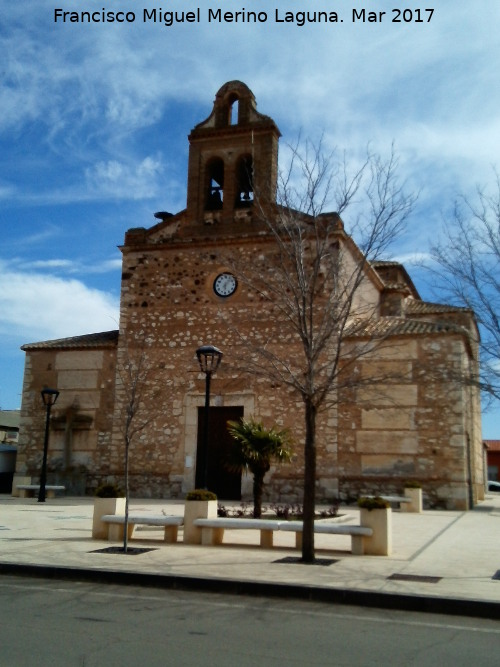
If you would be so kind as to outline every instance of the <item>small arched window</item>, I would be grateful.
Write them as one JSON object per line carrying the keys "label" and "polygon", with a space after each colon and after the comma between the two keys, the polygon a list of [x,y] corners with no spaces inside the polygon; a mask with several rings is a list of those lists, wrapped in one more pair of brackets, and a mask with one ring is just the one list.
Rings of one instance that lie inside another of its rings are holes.
{"label": "small arched window", "polygon": [[237,125],[239,121],[239,98],[234,94],[229,97],[228,102],[228,125]]}
{"label": "small arched window", "polygon": [[224,183],[224,163],[222,159],[218,158],[214,158],[207,164],[206,177],[206,210],[222,210]]}
{"label": "small arched window", "polygon": [[253,162],[251,156],[243,156],[238,161],[236,167],[236,199],[235,203],[236,207],[243,207],[251,205],[254,199],[253,184]]}

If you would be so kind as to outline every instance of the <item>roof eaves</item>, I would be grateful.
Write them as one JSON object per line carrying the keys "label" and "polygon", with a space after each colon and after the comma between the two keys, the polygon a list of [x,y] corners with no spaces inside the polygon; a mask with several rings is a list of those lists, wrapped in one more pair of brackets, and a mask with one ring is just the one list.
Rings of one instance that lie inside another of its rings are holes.
{"label": "roof eaves", "polygon": [[116,346],[118,340],[119,330],[111,330],[113,331],[102,332],[46,341],[32,343],[21,346],[21,350],[25,351],[38,350],[61,349],[85,349],[109,347],[111,348]]}
{"label": "roof eaves", "polygon": [[432,335],[457,334],[468,338],[469,334],[465,328],[452,322],[434,322],[430,321],[401,318],[387,317],[382,317],[376,320],[372,320],[363,325],[362,323],[354,324],[350,332],[346,330],[346,337],[364,338],[369,337],[413,335]]}
{"label": "roof eaves", "polygon": [[412,314],[424,314],[452,312],[472,313],[471,309],[464,307],[455,306],[448,304],[444,304],[415,300],[409,300],[407,303],[407,313]]}

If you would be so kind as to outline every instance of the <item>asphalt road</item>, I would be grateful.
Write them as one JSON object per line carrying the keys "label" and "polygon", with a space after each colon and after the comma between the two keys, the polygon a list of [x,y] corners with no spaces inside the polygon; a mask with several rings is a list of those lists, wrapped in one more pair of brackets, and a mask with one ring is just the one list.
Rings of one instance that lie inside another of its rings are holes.
{"label": "asphalt road", "polygon": [[279,667],[299,665],[303,667],[410,666],[497,666],[500,662],[500,622],[449,616],[441,616],[283,600],[73,582],[64,582],[1,576],[0,581],[0,667],[151,667],[162,666]]}

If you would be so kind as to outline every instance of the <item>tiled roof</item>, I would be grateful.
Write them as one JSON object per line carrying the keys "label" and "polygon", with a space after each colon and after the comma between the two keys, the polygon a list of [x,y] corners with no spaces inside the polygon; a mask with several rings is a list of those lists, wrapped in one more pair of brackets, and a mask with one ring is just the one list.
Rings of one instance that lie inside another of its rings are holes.
{"label": "tiled roof", "polygon": [[[378,260],[370,262],[370,264],[383,282],[386,289],[393,290],[397,289],[399,291],[404,290],[408,290],[416,299],[420,299],[419,293],[414,284],[404,265],[396,261],[391,261]],[[395,282],[391,277],[394,278],[394,271],[390,271],[390,269],[397,269],[400,274]],[[389,271],[384,270],[389,268]]]}
{"label": "tiled roof", "polygon": [[24,345],[20,348],[24,351],[52,349],[83,349],[109,347],[114,347],[118,340],[119,330],[111,330],[113,331],[102,332],[47,341],[39,342]]}
{"label": "tiled roof", "polygon": [[401,267],[403,266],[400,262],[392,260],[376,260],[371,262],[372,266],[376,268],[379,267]]}
{"label": "tiled roof", "polygon": [[483,442],[486,446],[489,451],[500,451],[500,440],[483,440]]}
{"label": "tiled roof", "polygon": [[385,281],[384,286],[386,290],[405,291],[409,292],[410,290],[409,285],[403,282],[389,281]]}
{"label": "tiled roof", "polygon": [[462,327],[452,322],[433,322],[391,317],[383,317],[378,319],[353,325],[351,334],[346,330],[346,336],[352,335],[356,337],[364,337],[369,336],[378,337],[382,336],[438,334],[457,333],[461,335],[467,335],[467,331]]}
{"label": "tiled roof", "polygon": [[468,308],[454,306],[447,304],[440,304],[416,300],[408,300],[406,307],[406,312],[411,315],[439,313],[456,312],[470,312]]}

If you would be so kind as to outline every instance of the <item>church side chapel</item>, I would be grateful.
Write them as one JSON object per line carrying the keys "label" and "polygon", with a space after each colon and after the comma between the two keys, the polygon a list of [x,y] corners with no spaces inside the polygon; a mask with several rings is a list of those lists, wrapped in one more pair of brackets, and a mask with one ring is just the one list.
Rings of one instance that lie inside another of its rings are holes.
{"label": "church side chapel", "polygon": [[[133,497],[180,498],[200,484],[204,427],[205,379],[194,354],[201,345],[214,345],[224,353],[221,364],[212,378],[208,436],[207,486],[222,499],[251,499],[253,478],[229,471],[225,464],[231,444],[226,424],[243,416],[290,429],[295,441],[293,463],[273,466],[266,476],[265,502],[301,502],[304,473],[304,404],[289,387],[249,372],[247,361],[252,349],[261,345],[293,361],[301,346],[270,302],[261,299],[237,267],[268,267],[278,251],[264,219],[277,214],[279,128],[271,118],[258,112],[253,92],[242,82],[230,81],[217,92],[211,114],[190,132],[186,208],[177,213],[158,212],[155,225],[127,230],[123,245],[119,330],[23,345],[26,356],[16,477],[38,482],[41,466],[45,413],[40,404],[40,390],[45,386],[59,389],[60,395],[51,412],[48,483],[65,484],[68,494],[91,494],[102,482],[124,483],[124,417],[131,399],[126,372],[132,359],[141,361],[139,425],[130,448],[130,489]],[[336,213],[320,216],[332,229],[332,247],[352,265],[363,262],[363,279],[354,298],[358,321],[369,308],[370,316],[352,340],[345,339],[346,355],[363,340],[366,345],[384,331],[383,343],[356,361],[356,373],[363,378],[385,369],[385,381],[330,390],[335,400],[327,401],[317,417],[317,502],[354,499],[363,494],[400,494],[406,481],[420,482],[426,506],[465,510],[484,497],[484,478],[478,390],[457,380],[458,376],[478,374],[477,329],[473,313],[464,309],[423,301],[403,265],[392,261],[368,262]]]}

